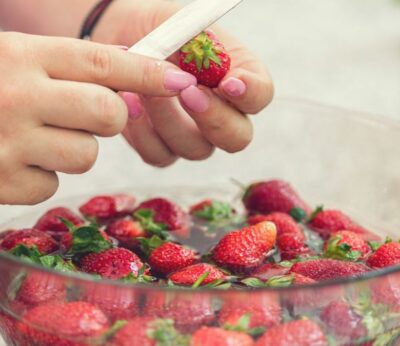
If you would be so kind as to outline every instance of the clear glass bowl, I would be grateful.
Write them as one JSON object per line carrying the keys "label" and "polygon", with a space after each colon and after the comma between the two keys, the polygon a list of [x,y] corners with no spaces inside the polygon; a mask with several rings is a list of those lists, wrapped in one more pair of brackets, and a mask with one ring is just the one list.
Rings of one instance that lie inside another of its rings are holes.
{"label": "clear glass bowl", "polygon": [[[400,334],[400,268],[396,266],[380,271],[371,272],[363,278],[351,278],[305,286],[274,289],[268,288],[247,291],[206,289],[193,291],[171,288],[158,288],[94,279],[83,276],[56,273],[19,260],[0,252],[0,329],[8,345],[112,345],[112,339],[83,337],[77,340],[64,333],[46,330],[46,326],[31,326],[31,330],[46,335],[47,339],[40,341],[26,340],[20,336],[18,324],[26,310],[26,304],[16,304],[13,300],[22,279],[32,275],[39,275],[45,289],[61,285],[67,289],[67,301],[87,301],[100,307],[107,316],[110,325],[116,320],[148,315],[173,319],[180,330],[190,334],[201,326],[218,324],[225,309],[240,304],[243,314],[263,314],[258,325],[267,329],[294,318],[307,318],[316,321],[333,345],[390,345]],[[277,100],[269,110],[269,119],[257,120],[257,134],[255,142],[249,150],[215,169],[227,178],[236,177],[244,182],[278,177],[289,181],[310,204],[320,204],[341,209],[378,234],[396,237],[396,228],[400,223],[399,203],[400,185],[398,174],[400,167],[400,125],[384,118],[298,100]],[[234,185],[206,184],[202,186],[183,185],[129,188],[124,190],[136,195],[141,199],[163,195],[186,207],[208,196],[237,203],[238,190]],[[43,212],[37,211],[9,221],[0,229],[30,227]],[[327,318],[327,305],[350,305],[352,313],[342,315],[340,319]],[[56,203],[53,206],[75,207],[90,196],[85,195]],[[115,190],[111,188],[106,190],[99,188],[98,195]],[[298,345],[293,339],[289,345]],[[133,346],[141,344],[131,341]]]}

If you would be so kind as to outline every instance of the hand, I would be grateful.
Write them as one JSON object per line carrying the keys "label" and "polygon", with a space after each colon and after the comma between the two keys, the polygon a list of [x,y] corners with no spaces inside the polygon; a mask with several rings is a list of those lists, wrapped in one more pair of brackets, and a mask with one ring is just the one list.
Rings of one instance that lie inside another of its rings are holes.
{"label": "hand", "polygon": [[[262,63],[238,41],[222,30],[215,28],[216,35],[223,42],[232,58],[232,69],[217,89],[213,90],[203,87],[192,87],[182,93],[179,98],[140,97],[130,94],[123,94],[130,111],[130,119],[124,133],[125,137],[147,163],[157,166],[166,166],[172,163],[179,157],[194,160],[205,159],[211,155],[216,146],[228,152],[236,152],[246,147],[252,139],[252,125],[246,114],[256,114],[269,104],[273,95],[273,87],[271,79]],[[96,31],[94,39],[99,41],[130,46],[151,31],[176,11],[178,7],[172,1],[158,0],[148,0],[144,3],[140,0],[119,0],[112,5]],[[176,63],[176,57],[172,57],[171,61]]]}
{"label": "hand", "polygon": [[55,193],[58,183],[56,172],[75,174],[82,173],[90,169],[96,160],[98,149],[97,142],[93,135],[104,136],[112,136],[121,132],[126,126],[128,111],[124,102],[113,90],[125,90],[133,93],[138,92],[149,97],[173,97],[178,95],[181,90],[195,83],[195,79],[169,62],[161,62],[128,53],[114,47],[72,39],[43,37],[12,33],[0,33],[0,204],[33,204],[43,201]]}

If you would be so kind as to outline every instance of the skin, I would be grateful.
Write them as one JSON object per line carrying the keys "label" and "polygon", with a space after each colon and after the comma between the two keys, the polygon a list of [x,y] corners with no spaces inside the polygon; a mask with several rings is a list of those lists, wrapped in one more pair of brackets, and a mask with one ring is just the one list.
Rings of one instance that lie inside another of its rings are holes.
{"label": "skin", "polygon": [[[0,24],[7,30],[21,31],[35,35],[8,32],[0,33],[0,74],[3,80],[0,89],[0,204],[36,204],[49,198],[56,192],[58,185],[57,172],[79,174],[90,170],[97,158],[98,146],[95,136],[114,136],[121,132],[146,163],[159,167],[169,166],[180,157],[191,160],[203,160],[210,156],[216,147],[232,153],[242,150],[252,141],[252,124],[247,114],[256,114],[269,104],[273,95],[272,81],[262,63],[237,40],[219,28],[213,28],[216,35],[223,42],[232,58],[232,68],[224,80],[234,77],[245,83],[246,91],[242,96],[229,96],[222,84],[214,90],[198,86],[210,105],[205,112],[195,113],[185,102],[180,91],[169,91],[165,85],[165,71],[173,69],[178,70],[176,55],[167,62],[162,62],[129,53],[110,45],[131,45],[150,32],[179,9],[172,1],[156,0],[120,0],[112,3],[94,31],[92,40],[98,43],[42,35],[69,36],[76,37],[83,19],[89,10],[97,1],[68,0],[58,4],[55,10],[53,0],[0,0]],[[128,120],[128,109],[121,97],[111,90],[121,90],[137,95],[142,110],[140,116]],[[65,21],[49,13],[65,13]]]}

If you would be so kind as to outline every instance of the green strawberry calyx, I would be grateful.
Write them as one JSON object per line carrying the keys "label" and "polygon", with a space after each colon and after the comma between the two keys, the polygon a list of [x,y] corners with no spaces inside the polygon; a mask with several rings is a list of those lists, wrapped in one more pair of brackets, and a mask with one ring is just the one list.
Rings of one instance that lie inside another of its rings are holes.
{"label": "green strawberry calyx", "polygon": [[352,250],[352,247],[346,243],[340,243],[343,237],[339,236],[336,236],[329,239],[326,250],[325,249],[324,257],[340,260],[353,261],[358,261],[362,255],[360,251]]}
{"label": "green strawberry calyx", "polygon": [[144,230],[148,232],[158,236],[162,239],[166,239],[167,235],[166,231],[168,230],[168,226],[164,224],[155,222],[154,217],[154,211],[151,209],[139,209],[133,215],[135,219],[139,221]]}
{"label": "green strawberry calyx", "polygon": [[154,235],[150,238],[148,238],[140,237],[136,239],[139,240],[141,250],[146,257],[149,257],[152,251],[164,244],[166,243],[166,241],[158,236],[159,235]]}
{"label": "green strawberry calyx", "polygon": [[254,337],[260,336],[261,335],[265,332],[266,328],[262,327],[260,327],[250,328],[251,316],[250,312],[240,317],[234,325],[228,323],[224,324],[223,328],[228,331],[233,331],[237,332],[246,333]]}
{"label": "green strawberry calyx", "polygon": [[184,63],[188,64],[194,61],[199,72],[203,69],[209,69],[212,61],[220,67],[222,63],[218,55],[221,52],[215,47],[214,43],[207,34],[206,32],[202,32],[196,37],[181,48],[181,52],[187,54]]}
{"label": "green strawberry calyx", "polygon": [[175,329],[174,325],[174,321],[170,319],[156,319],[150,323],[150,326],[147,331],[147,336],[151,339],[155,341],[158,346],[188,346],[190,343],[190,336],[181,334]]}
{"label": "green strawberry calyx", "polygon": [[200,210],[196,211],[193,214],[197,217],[209,221],[217,221],[229,219],[233,216],[234,212],[232,206],[228,203],[213,200],[210,204],[205,206]]}

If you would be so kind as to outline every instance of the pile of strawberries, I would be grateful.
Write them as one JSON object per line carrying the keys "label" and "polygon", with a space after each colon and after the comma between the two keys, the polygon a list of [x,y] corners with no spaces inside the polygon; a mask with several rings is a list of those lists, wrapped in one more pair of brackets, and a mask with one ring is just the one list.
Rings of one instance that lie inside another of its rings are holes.
{"label": "pile of strawberries", "polygon": [[[400,274],[368,281],[369,285],[332,285],[314,286],[319,282],[366,275],[373,270],[400,264],[400,243],[380,237],[363,227],[339,210],[330,210],[319,207],[314,210],[283,180],[271,180],[253,184],[246,188],[242,197],[245,213],[240,212],[227,202],[206,199],[190,207],[188,211],[166,198],[154,198],[137,204],[136,197],[124,194],[93,197],[79,208],[80,214],[63,207],[48,210],[30,229],[4,231],[0,235],[0,249],[29,262],[57,271],[91,277],[93,281],[76,281],[44,271],[33,271],[18,273],[1,273],[10,280],[1,284],[2,296],[6,296],[0,316],[0,331],[15,345],[57,346],[108,345],[112,346],[139,345],[235,346],[352,345],[388,345],[400,336]],[[124,285],[106,285],[101,278],[137,285],[137,289]],[[283,290],[283,286],[305,286],[296,290]]]}

